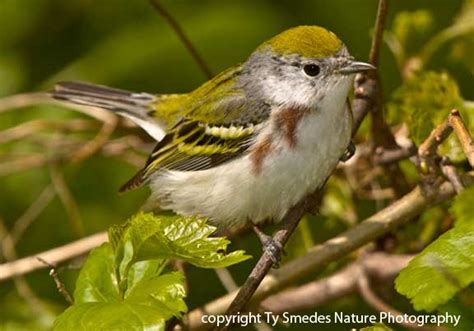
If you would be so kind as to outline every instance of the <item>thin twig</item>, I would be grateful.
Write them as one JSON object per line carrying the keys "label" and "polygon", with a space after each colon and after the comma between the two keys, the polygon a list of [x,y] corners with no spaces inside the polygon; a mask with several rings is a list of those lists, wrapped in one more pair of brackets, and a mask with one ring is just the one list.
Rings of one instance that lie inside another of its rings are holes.
{"label": "thin twig", "polygon": [[375,154],[373,160],[374,163],[379,165],[388,164],[401,161],[402,160],[407,159],[417,154],[417,149],[415,145],[411,145],[410,147],[406,148],[401,147],[394,149],[385,149],[380,147],[375,150]]}
{"label": "thin twig", "polygon": [[212,78],[213,76],[212,72],[204,60],[186,34],[180,25],[168,11],[164,7],[159,0],[149,0],[150,3],[155,9],[171,27],[188,50],[198,65],[208,78]]}
{"label": "thin twig", "polygon": [[80,237],[84,236],[85,232],[82,220],[75,200],[64,179],[62,172],[58,169],[56,165],[52,164],[50,167],[50,174],[54,188],[57,194],[60,199],[67,214],[71,225],[74,232],[76,236]]}
{"label": "thin twig", "polygon": [[379,0],[376,18],[374,36],[373,35],[369,56],[369,61],[372,65],[376,66],[378,65],[380,48],[383,39],[383,35],[388,8],[388,0]]}
{"label": "thin twig", "polygon": [[460,114],[458,110],[454,109],[451,113],[451,115],[449,118],[449,122],[455,133],[457,137],[470,164],[471,168],[474,168],[474,142],[469,132],[463,122]]}
{"label": "thin twig", "polygon": [[107,241],[107,232],[101,232],[67,244],[38,254],[0,265],[0,281],[8,279],[20,275],[26,274],[36,270],[45,268],[46,267],[43,262],[38,261],[38,257],[42,258],[43,260],[48,261],[52,264],[56,265],[63,261],[79,256],[88,252],[92,249]]}
{"label": "thin twig", "polygon": [[79,131],[86,130],[97,127],[97,122],[91,120],[75,119],[70,119],[66,121],[50,120],[45,120],[41,119],[39,120],[34,120],[26,122],[0,132],[0,144],[2,144],[21,139],[37,134],[38,131],[46,129],[57,131]]}
{"label": "thin twig", "polygon": [[13,243],[16,244],[26,230],[38,217],[50,203],[53,199],[56,193],[52,184],[49,184],[40,194],[36,200],[29,207],[15,222],[13,227],[10,233],[11,237]]}
{"label": "thin twig", "polygon": [[[353,132],[356,133],[359,127],[366,115],[374,106],[376,102],[378,92],[377,81],[375,72],[371,71],[370,72],[357,75],[355,81],[354,99],[352,108],[354,120],[353,127]],[[372,65],[377,66],[379,59],[379,50],[381,45],[388,7],[388,0],[379,0],[375,25],[370,52],[369,53],[369,61]]]}
{"label": "thin twig", "polygon": [[[22,275],[15,275],[13,279],[16,289],[18,293],[25,301],[30,307],[33,312],[40,314],[44,314],[47,309],[44,304],[41,300],[34,292],[29,285],[26,280]],[[0,217],[0,235],[1,249],[0,251],[7,262],[17,259],[17,254],[15,250],[14,244],[10,235],[2,219]]]}
{"label": "thin twig", "polygon": [[74,303],[72,297],[67,290],[64,284],[59,278],[58,274],[57,273],[56,267],[40,257],[37,257],[38,260],[43,263],[47,266],[50,267],[50,272],[49,274],[53,279],[55,283],[56,287],[58,291],[65,299],[69,304],[73,304]]}
{"label": "thin twig", "polygon": [[[359,267],[356,272],[357,278],[357,285],[359,292],[364,300],[371,306],[375,309],[380,312],[387,312],[394,316],[403,316],[403,314],[394,308],[388,305],[375,294],[370,287],[368,277],[363,267]],[[423,330],[432,330],[432,327],[419,327],[416,323],[404,322],[399,322],[399,324],[405,327],[410,329]]]}
{"label": "thin twig", "polygon": [[457,194],[461,193],[464,189],[464,186],[462,182],[461,178],[457,171],[455,166],[453,166],[448,157],[443,157],[440,163],[440,167],[443,174],[451,183],[453,186]]}
{"label": "thin twig", "polygon": [[77,151],[74,152],[71,158],[71,162],[76,163],[80,162],[90,157],[94,154],[98,152],[108,141],[110,137],[114,131],[116,127],[118,122],[118,118],[114,115],[110,115],[108,121],[104,122],[103,126],[97,134],[93,139],[89,141]]}

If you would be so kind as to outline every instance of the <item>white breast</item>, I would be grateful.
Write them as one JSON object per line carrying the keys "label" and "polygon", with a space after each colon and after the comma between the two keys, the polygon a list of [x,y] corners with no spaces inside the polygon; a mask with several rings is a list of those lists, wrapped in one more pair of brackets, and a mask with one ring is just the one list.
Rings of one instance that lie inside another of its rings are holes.
{"label": "white breast", "polygon": [[264,160],[261,171],[257,174],[252,170],[253,165],[248,155],[236,160],[208,170],[191,172],[171,171],[159,175],[151,182],[152,194],[147,205],[158,206],[163,209],[170,209],[180,214],[209,217],[214,224],[225,227],[248,222],[259,223],[270,219],[277,223],[283,218],[287,211],[307,194],[321,185],[337,163],[350,141],[351,127],[351,115],[345,104],[345,95],[342,103],[328,104],[325,112],[314,111],[304,117],[298,125],[297,146],[291,149],[282,139],[279,143],[278,152],[272,154]]}

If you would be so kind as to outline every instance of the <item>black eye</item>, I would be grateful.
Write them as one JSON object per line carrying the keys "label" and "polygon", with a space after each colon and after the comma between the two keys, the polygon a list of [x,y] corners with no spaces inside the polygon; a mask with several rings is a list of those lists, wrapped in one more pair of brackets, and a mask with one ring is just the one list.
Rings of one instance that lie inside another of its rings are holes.
{"label": "black eye", "polygon": [[318,75],[320,72],[320,68],[318,65],[314,64],[308,64],[303,67],[304,72],[309,76],[313,77]]}

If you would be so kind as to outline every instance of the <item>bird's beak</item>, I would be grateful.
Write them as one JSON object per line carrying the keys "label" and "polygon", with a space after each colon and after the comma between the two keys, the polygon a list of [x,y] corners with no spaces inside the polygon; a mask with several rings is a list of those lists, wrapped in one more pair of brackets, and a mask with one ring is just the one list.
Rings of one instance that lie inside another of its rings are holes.
{"label": "bird's beak", "polygon": [[343,67],[339,69],[339,73],[346,75],[353,74],[365,71],[371,70],[375,70],[377,68],[369,63],[353,61],[348,61]]}

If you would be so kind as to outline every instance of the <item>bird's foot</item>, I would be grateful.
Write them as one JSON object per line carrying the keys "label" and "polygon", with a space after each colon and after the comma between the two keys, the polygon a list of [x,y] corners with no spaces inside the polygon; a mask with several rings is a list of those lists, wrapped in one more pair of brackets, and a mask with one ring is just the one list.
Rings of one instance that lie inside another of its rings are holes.
{"label": "bird's foot", "polygon": [[345,162],[352,158],[353,155],[355,154],[356,148],[353,142],[351,141],[348,146],[346,150],[342,156],[340,157],[340,161]]}
{"label": "bird's foot", "polygon": [[257,235],[263,246],[263,251],[267,253],[271,260],[273,264],[272,268],[278,268],[281,258],[282,254],[285,254],[284,250],[282,245],[271,236],[266,234],[257,226],[253,226],[253,230]]}

